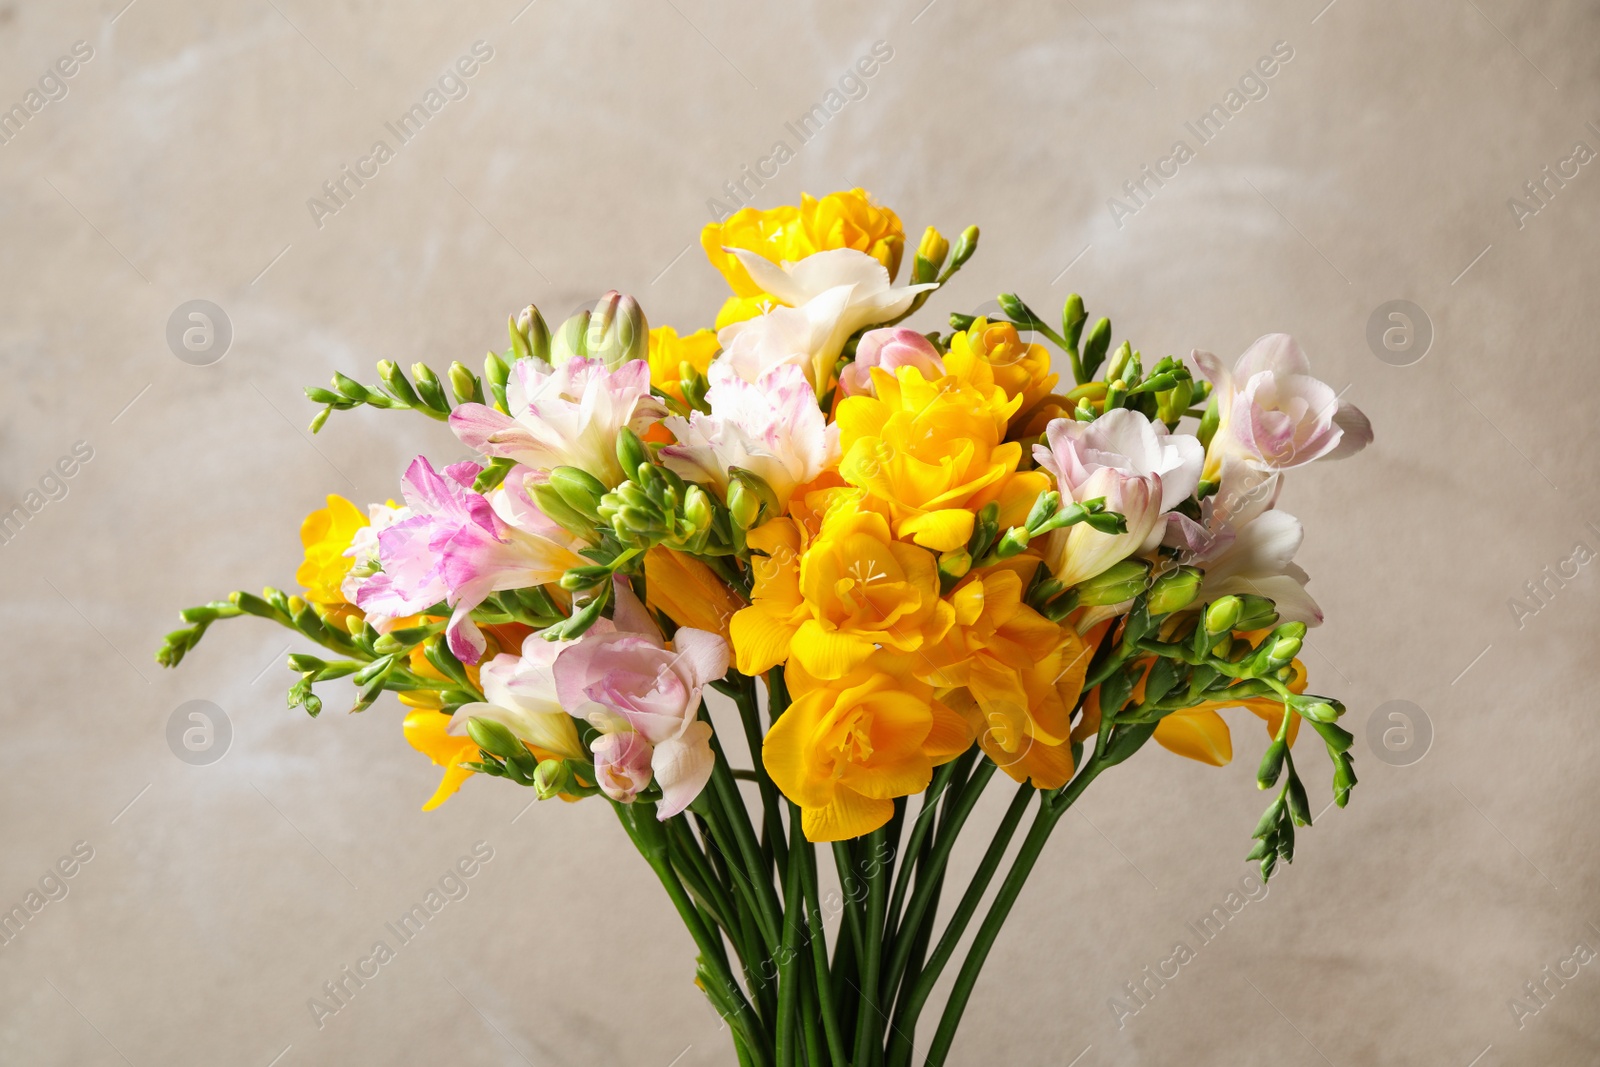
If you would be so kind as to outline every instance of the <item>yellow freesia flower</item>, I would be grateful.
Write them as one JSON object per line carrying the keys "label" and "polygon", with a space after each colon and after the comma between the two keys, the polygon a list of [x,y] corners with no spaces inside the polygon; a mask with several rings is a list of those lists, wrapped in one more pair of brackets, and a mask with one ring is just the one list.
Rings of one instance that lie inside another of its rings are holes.
{"label": "yellow freesia flower", "polygon": [[939,552],[962,549],[971,537],[976,511],[992,501],[999,503],[1001,528],[1022,523],[1040,493],[1050,486],[1043,472],[1016,470],[1024,452],[1020,443],[1004,441],[1008,422],[1021,406],[1021,397],[1008,397],[984,365],[973,368],[967,380],[951,375],[930,382],[916,367],[901,367],[893,374],[876,367],[871,371],[876,395],[850,396],[839,404],[836,417],[843,456],[838,472],[850,484],[863,489],[887,508],[896,535]]}
{"label": "yellow freesia flower", "polygon": [[1092,652],[1073,627],[1054,624],[1024,603],[1025,579],[1037,566],[1037,560],[1023,555],[1009,562],[969,574],[950,595],[957,619],[946,639],[924,653],[921,677],[940,688],[945,702],[964,716],[988,756],[1018,783],[1031,779],[1038,789],[1056,788],[1069,781],[1075,769],[1069,741],[1072,717]]}
{"label": "yellow freesia flower", "polygon": [[1051,372],[1051,356],[1043,344],[1023,344],[1014,325],[1008,322],[991,322],[979,317],[967,330],[954,335],[944,359],[947,373],[961,380],[969,380],[977,371],[978,365],[985,366],[1009,399],[1021,398],[1019,409],[1013,413],[1017,421],[1026,421],[1034,408],[1049,395],[1060,376]]}
{"label": "yellow freesia flower", "polygon": [[915,677],[915,656],[883,649],[875,652],[842,677],[826,681],[809,673],[796,661],[784,669],[792,703],[774,722],[762,745],[763,764],[779,789],[802,809],[802,829],[808,841],[839,841],[869,833],[890,821],[895,799],[927,788],[934,768],[954,758],[971,744],[971,733],[963,719],[934,698],[933,688]]}
{"label": "yellow freesia flower", "polygon": [[720,223],[709,223],[702,231],[701,244],[711,263],[724,277],[735,294],[723,306],[716,320],[717,328],[759,315],[766,306],[782,303],[761,290],[738,259],[724,249],[732,247],[753,251],[774,263],[795,262],[817,252],[842,248],[858,250],[878,260],[894,278],[902,257],[905,238],[900,221],[893,211],[873,203],[869,194],[860,189],[833,193],[817,199],[803,193],[801,206],[785,205],[767,211],[745,207]]}
{"label": "yellow freesia flower", "polygon": [[406,715],[403,725],[406,740],[416,749],[426,755],[437,765],[445,768],[445,773],[435,792],[423,806],[424,811],[434,810],[457,792],[464,781],[476,772],[464,764],[479,759],[479,747],[468,737],[449,734],[447,730],[452,717],[440,711],[426,708],[417,708]]}
{"label": "yellow freesia flower", "polygon": [[682,336],[671,326],[661,326],[650,329],[648,339],[648,361],[652,386],[681,402],[685,401],[680,385],[682,364],[687,363],[703,375],[707,373],[710,363],[720,349],[714,331],[704,329]]}
{"label": "yellow freesia flower", "polygon": [[645,588],[649,605],[663,612],[678,625],[720,634],[726,639],[730,637],[730,623],[735,613],[745,606],[744,601],[706,565],[693,557],[661,546],[647,550],[644,558]]}
{"label": "yellow freesia flower", "polygon": [[739,671],[753,676],[791,658],[810,674],[823,679],[839,678],[861,664],[878,645],[910,653],[942,638],[954,620],[954,609],[940,598],[936,558],[926,550],[894,539],[884,515],[865,508],[859,491],[837,490],[814,539],[794,519],[773,519],[749,534],[749,545],[766,556],[755,558],[752,605],[733,616],[731,631]]}
{"label": "yellow freesia flower", "polygon": [[343,554],[351,545],[359,529],[368,525],[368,518],[359,508],[341,496],[328,494],[327,507],[310,512],[302,522],[300,534],[304,550],[304,559],[296,573],[296,580],[306,590],[304,598],[308,601],[328,608],[348,604],[341,591],[341,586],[355,560]]}

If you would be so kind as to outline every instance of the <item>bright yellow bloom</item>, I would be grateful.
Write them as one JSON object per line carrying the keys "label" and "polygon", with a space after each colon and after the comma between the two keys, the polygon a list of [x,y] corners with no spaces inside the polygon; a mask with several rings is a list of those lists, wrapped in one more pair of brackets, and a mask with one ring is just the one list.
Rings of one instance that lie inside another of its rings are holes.
{"label": "bright yellow bloom", "polygon": [[849,484],[862,488],[887,508],[896,535],[939,552],[961,549],[970,540],[976,511],[992,501],[999,502],[1001,528],[1022,523],[1040,493],[1048,489],[1048,478],[1041,472],[1016,470],[1024,452],[1021,443],[1005,442],[1007,423],[1023,401],[1009,397],[992,379],[985,364],[978,366],[967,381],[952,375],[930,382],[914,367],[902,367],[893,375],[875,367],[872,372],[876,395],[854,395],[839,403],[837,415],[843,458],[838,471]]}
{"label": "bright yellow bloom", "polygon": [[475,772],[464,763],[479,760],[478,746],[468,737],[449,734],[447,730],[452,716],[433,709],[419,708],[408,713],[403,724],[406,740],[417,750],[430,757],[435,764],[445,768],[445,773],[435,792],[423,806],[424,811],[434,810],[456,793],[463,782]]}
{"label": "bright yellow bloom", "polygon": [[786,205],[764,211],[746,207],[719,223],[710,223],[702,230],[701,243],[712,265],[724,276],[735,295],[727,301],[716,320],[717,328],[758,315],[765,305],[781,303],[759,289],[737,257],[723,250],[732,247],[753,251],[774,263],[795,262],[817,252],[842,248],[858,250],[878,260],[894,278],[904,251],[904,233],[899,219],[892,210],[874,204],[867,192],[858,188],[847,192],[837,192],[817,199],[803,193],[801,206]]}
{"label": "bright yellow bloom", "polygon": [[792,702],[773,724],[762,745],[763,764],[779,789],[802,809],[802,830],[809,841],[839,841],[859,836],[887,824],[894,810],[893,799],[925,789],[931,781],[933,768],[954,758],[971,744],[971,734],[962,718],[934,698],[933,688],[915,677],[915,656],[884,650],[875,652],[842,678],[819,680],[794,661],[784,671]]}
{"label": "bright yellow bloom", "polygon": [[1015,417],[1025,421],[1034,407],[1047,397],[1060,376],[1051,372],[1051,356],[1042,344],[1023,344],[1013,324],[1006,322],[991,323],[980,317],[966,331],[954,334],[944,359],[947,372],[958,379],[967,380],[979,373],[978,365],[986,367],[1008,398],[1022,398]]}
{"label": "bright yellow bloom", "polygon": [[684,402],[680,381],[682,364],[687,363],[702,375],[706,374],[713,358],[720,349],[714,331],[703,329],[681,336],[670,325],[650,329],[648,340],[648,361],[652,385],[680,402]]}
{"label": "bright yellow bloom", "polygon": [[337,495],[328,494],[327,507],[310,512],[302,522],[300,534],[304,550],[304,560],[296,572],[296,579],[306,591],[304,600],[328,607],[348,604],[341,591],[341,586],[355,560],[343,554],[351,545],[358,530],[368,525],[368,518],[349,501]]}
{"label": "bright yellow bloom", "polygon": [[1025,579],[1038,566],[1035,559],[1023,555],[1007,563],[973,572],[951,594],[957,622],[943,642],[925,651],[919,675],[942,690],[958,687],[941,698],[965,717],[986,754],[1018,783],[1032,778],[1035,788],[1057,788],[1071,779],[1074,767],[1069,740],[1071,721],[1092,652],[1073,627],[1054,624],[1024,603]]}
{"label": "bright yellow bloom", "polygon": [[730,637],[730,622],[735,613],[745,606],[744,601],[703,563],[693,557],[657,545],[647,551],[644,558],[645,586],[649,605],[663,612],[678,625],[718,633],[726,639]]}
{"label": "bright yellow bloom", "polygon": [[952,607],[940,599],[936,557],[924,549],[893,539],[884,515],[862,508],[861,493],[842,489],[836,495],[813,539],[793,519],[774,519],[749,534],[750,547],[766,555],[755,559],[752,605],[734,615],[731,631],[739,671],[753,676],[791,658],[811,674],[824,679],[839,678],[863,662],[877,645],[910,653],[942,638],[955,618]]}

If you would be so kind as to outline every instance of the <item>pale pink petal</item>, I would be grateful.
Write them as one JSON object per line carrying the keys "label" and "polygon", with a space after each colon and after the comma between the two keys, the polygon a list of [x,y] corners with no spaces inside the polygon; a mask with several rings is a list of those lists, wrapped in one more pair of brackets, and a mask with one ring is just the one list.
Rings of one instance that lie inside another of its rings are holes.
{"label": "pale pink petal", "polygon": [[712,733],[711,725],[697,719],[679,736],[655,746],[651,763],[654,776],[663,793],[658,809],[658,818],[664,821],[680,813],[701,793],[709,781],[714,769],[714,755],[709,743]]}

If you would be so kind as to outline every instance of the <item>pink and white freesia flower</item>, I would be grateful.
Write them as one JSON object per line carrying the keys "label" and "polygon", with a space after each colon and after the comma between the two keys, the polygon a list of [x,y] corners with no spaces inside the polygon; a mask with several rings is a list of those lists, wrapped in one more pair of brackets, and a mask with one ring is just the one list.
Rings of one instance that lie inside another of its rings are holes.
{"label": "pink and white freesia flower", "polygon": [[1194,560],[1202,569],[1204,574],[1197,602],[1204,603],[1229,594],[1253,594],[1273,600],[1281,620],[1302,622],[1309,626],[1319,625],[1323,619],[1323,612],[1306,589],[1309,575],[1292,560],[1302,543],[1304,532],[1300,520],[1282,510],[1264,510],[1231,531],[1231,536],[1219,541],[1206,557]]}
{"label": "pink and white freesia flower", "polygon": [[505,726],[516,737],[557,758],[584,760],[588,759],[577,731],[576,722],[560,702],[554,678],[554,666],[560,654],[577,642],[549,641],[537,632],[525,638],[520,655],[502,653],[481,668],[480,679],[486,701],[463,705],[454,713],[448,732],[465,737],[467,719],[474,717],[489,719]]}
{"label": "pink and white freesia flower", "polygon": [[415,614],[443,600],[453,609],[447,632],[451,651],[464,663],[477,663],[487,644],[469,613],[494,591],[542,585],[557,581],[567,569],[587,562],[572,550],[569,537],[527,501],[506,500],[511,490],[497,490],[507,514],[521,517],[517,525],[498,514],[493,502],[470,488],[481,468],[472,462],[449,466],[441,476],[423,456],[415,459],[402,480],[410,516],[378,534],[378,559],[383,571],[368,578],[359,589],[357,603],[380,630],[387,629],[396,618]]}
{"label": "pink and white freesia flower", "polygon": [[342,554],[352,558],[353,562],[341,585],[341,592],[348,603],[358,604],[360,591],[369,579],[382,570],[379,558],[379,536],[390,527],[410,517],[411,513],[409,507],[373,503],[368,508],[368,525],[359,528],[354,535],[351,546]]}
{"label": "pink and white freesia flower", "polygon": [[874,395],[871,368],[880,367],[892,374],[903,366],[916,367],[928,381],[935,381],[945,375],[944,362],[937,348],[923,335],[912,329],[900,327],[870,330],[859,339],[854,360],[840,373],[839,388],[841,396]]}
{"label": "pink and white freesia flower", "polygon": [[938,287],[936,282],[894,288],[887,269],[872,256],[848,248],[818,252],[795,263],[776,264],[749,250],[728,248],[743,264],[754,282],[784,305],[755,318],[727,325],[718,335],[724,359],[747,381],[756,383],[777,365],[794,364],[802,367],[817,396],[827,393],[834,367],[849,337],[863,327],[892,320],[908,309],[918,293]]}
{"label": "pink and white freesia flower", "polygon": [[724,500],[729,486],[729,468],[737,466],[762,477],[785,508],[795,488],[815,478],[838,461],[838,427],[827,421],[801,368],[791,365],[776,366],[754,384],[746,381],[720,360],[711,364],[707,397],[711,414],[694,411],[686,418],[671,415],[662,422],[675,437],[677,443],[661,448],[661,463],[686,480],[713,486]]}
{"label": "pink and white freesia flower", "polygon": [[618,583],[616,619],[609,632],[592,630],[557,656],[554,675],[560,701],[571,713],[584,715],[604,735],[592,744],[599,787],[615,800],[629,801],[653,779],[663,792],[657,815],[662,821],[684,810],[704,788],[712,773],[711,726],[697,718],[704,686],[725,676],[730,664],[730,647],[720,635],[682,627],[668,644],[628,586]]}
{"label": "pink and white freesia flower", "polygon": [[630,360],[609,371],[602,360],[573,357],[554,369],[536,358],[514,362],[506,396],[509,416],[483,404],[462,404],[451,413],[450,426],[464,443],[490,457],[508,457],[536,471],[548,471],[563,464],[581,468],[611,487],[625,479],[615,452],[616,435],[624,426],[642,436],[667,410],[650,392],[649,365],[642,360]]}
{"label": "pink and white freesia flower", "polygon": [[1363,412],[1340,399],[1331,387],[1310,375],[1310,362],[1292,336],[1280,333],[1262,336],[1245,351],[1230,370],[1212,353],[1195,350],[1191,358],[1203,375],[1213,383],[1221,419],[1208,451],[1204,477],[1217,480],[1225,462],[1233,458],[1259,470],[1283,471],[1323,458],[1342,458],[1357,453],[1374,439],[1371,425]]}
{"label": "pink and white freesia flower", "polygon": [[1046,428],[1047,444],[1034,445],[1035,462],[1054,477],[1063,499],[1078,502],[1105,497],[1105,510],[1123,515],[1127,521],[1126,533],[1101,533],[1082,523],[1050,533],[1045,556],[1055,577],[1070,586],[1092,577],[1129,556],[1156,548],[1167,530],[1163,517],[1195,491],[1205,456],[1196,438],[1168,433],[1164,425],[1152,422],[1139,411],[1117,408],[1090,422],[1054,419]]}

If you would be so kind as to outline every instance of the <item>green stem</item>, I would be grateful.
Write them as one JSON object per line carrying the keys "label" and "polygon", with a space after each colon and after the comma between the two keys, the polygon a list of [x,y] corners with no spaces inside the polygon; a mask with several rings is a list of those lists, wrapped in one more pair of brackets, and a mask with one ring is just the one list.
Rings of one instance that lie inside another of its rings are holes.
{"label": "green stem", "polygon": [[767,1067],[765,1035],[762,1025],[725,964],[720,942],[707,928],[700,913],[668,861],[667,836],[655,818],[655,805],[644,803],[627,806],[613,803],[625,830],[658,877],[700,951],[702,964],[716,979],[723,995],[734,1009],[730,1024],[742,1030],[756,1067]]}
{"label": "green stem", "polygon": [[[835,1008],[823,916],[821,911],[815,848],[803,839],[803,834],[797,834],[791,853],[802,867],[812,956],[812,976],[816,986],[819,1008],[829,1056],[835,1067],[847,1067],[848,1059]],[[800,812],[796,806],[790,805],[791,827],[800,825]]]}
{"label": "green stem", "polygon": [[887,839],[886,830],[880,827],[866,838],[869,859],[868,886],[865,929],[863,937],[864,952],[861,969],[861,1007],[857,1018],[854,1066],[871,1067],[879,1030],[879,985],[888,889],[889,869],[881,854]]}
{"label": "green stem", "polygon": [[1008,916],[1055,826],[1088,785],[1108,764],[1102,761],[1103,753],[1098,751],[1095,756],[1078,776],[1056,796],[1043,795],[1039,812],[969,949],[967,957],[956,979],[928,1053],[926,1067],[942,1067],[979,974],[1005,920]]}
{"label": "green stem", "polygon": [[919,866],[916,886],[896,938],[891,959],[882,987],[885,1003],[890,1001],[903,978],[909,964],[915,937],[907,935],[918,929],[928,915],[933,898],[942,884],[943,875],[960,830],[997,768],[992,761],[985,759],[973,771],[971,777],[955,796],[946,798],[944,820],[935,837],[933,850],[926,866]]}
{"label": "green stem", "polygon": [[959,758],[945,764],[937,770],[925,794],[922,806],[913,824],[905,852],[895,879],[888,910],[888,926],[898,935],[899,922],[906,894],[909,889],[914,862],[922,856],[926,841],[933,828],[938,804],[949,788],[952,777],[963,761]]}
{"label": "green stem", "polygon": [[[794,1067],[797,1059],[798,1036],[796,1028],[801,973],[804,968],[798,946],[801,927],[804,921],[802,865],[798,860],[788,865],[788,876],[785,884],[783,933],[781,950],[777,958],[778,980],[777,1050],[779,1067]],[[799,811],[792,811],[792,821],[798,826]]]}
{"label": "green stem", "polygon": [[888,1059],[889,1067],[909,1067],[914,1048],[913,1043],[916,1023],[922,1009],[939,979],[946,964],[955,951],[1001,862],[1018,825],[1037,791],[1025,781],[1018,788],[981,861],[927,964],[917,975],[908,990],[902,990],[901,998],[894,1014],[893,1033]]}
{"label": "green stem", "polygon": [[[754,768],[754,778],[761,796],[764,814],[763,825],[764,855],[770,849],[780,884],[788,881],[788,857],[782,820],[779,794],[766,769],[762,757],[762,734],[755,679],[741,676],[734,699],[739,711]],[[775,720],[784,709],[777,693],[772,695],[770,705],[771,717]]]}

